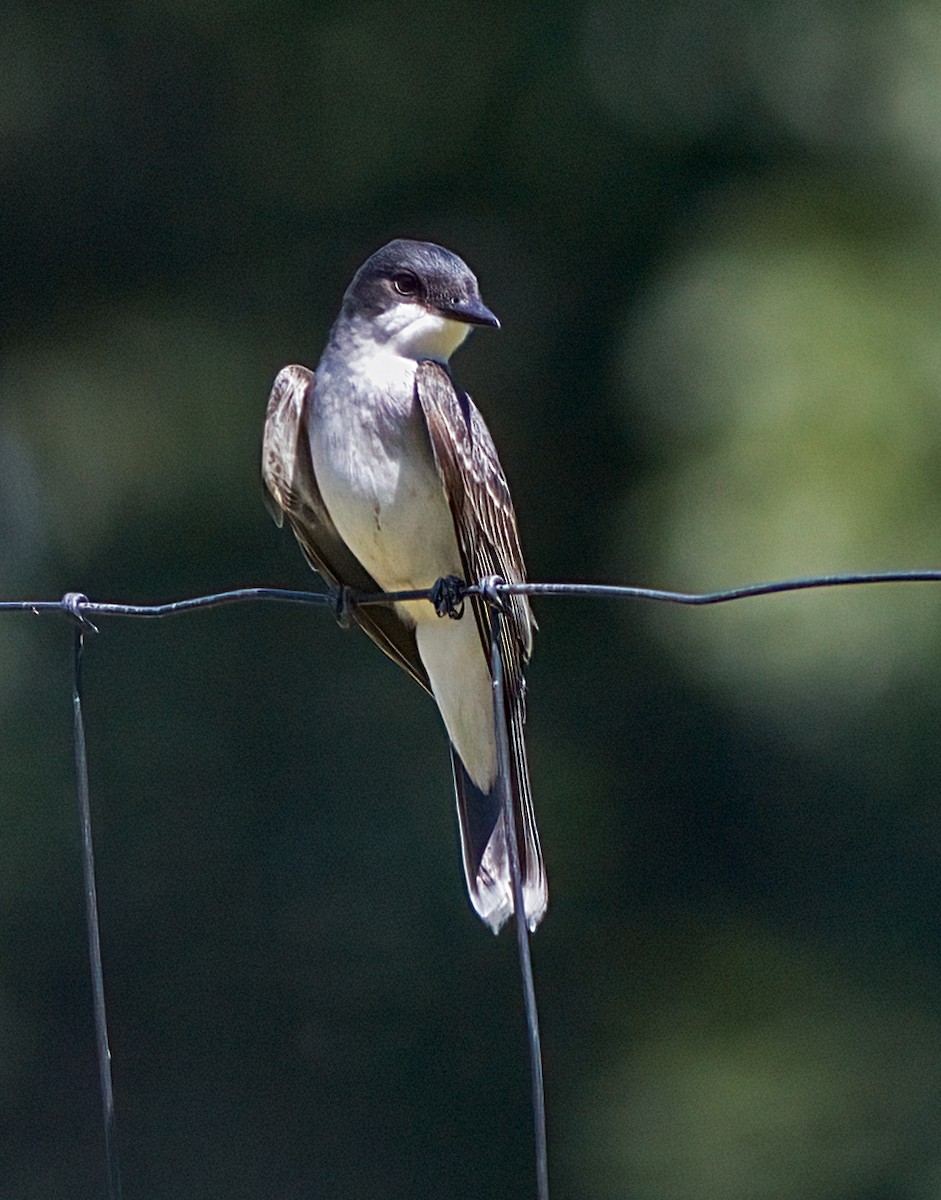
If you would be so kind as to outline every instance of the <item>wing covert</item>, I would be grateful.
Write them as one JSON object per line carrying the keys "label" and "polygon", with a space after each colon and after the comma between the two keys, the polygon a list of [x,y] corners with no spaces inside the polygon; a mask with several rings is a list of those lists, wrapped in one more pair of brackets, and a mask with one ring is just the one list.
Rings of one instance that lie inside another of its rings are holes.
{"label": "wing covert", "polygon": [[[368,595],[382,590],[346,545],[336,529],[320,493],[311,461],[307,425],[314,384],[314,373],[304,366],[294,365],[283,368],[274,381],[267,408],[262,451],[262,477],[267,493],[266,499],[276,522],[281,526],[284,514],[310,566],[333,588],[345,586]],[[399,618],[391,605],[353,606],[351,615],[379,647],[426,690],[430,690],[427,675],[419,657],[414,634]]]}
{"label": "wing covert", "polygon": [[[455,529],[468,584],[490,575],[497,575],[509,583],[523,583],[527,579],[519,540],[516,518],[507,482],[491,436],[482,417],[468,395],[457,389],[444,366],[428,359],[419,364],[416,379],[416,392],[424,415],[434,455],[455,523]],[[507,604],[512,640],[516,643],[514,657],[519,667],[530,657],[535,626],[527,597],[511,596]],[[486,645],[489,649],[489,623],[478,618]]]}

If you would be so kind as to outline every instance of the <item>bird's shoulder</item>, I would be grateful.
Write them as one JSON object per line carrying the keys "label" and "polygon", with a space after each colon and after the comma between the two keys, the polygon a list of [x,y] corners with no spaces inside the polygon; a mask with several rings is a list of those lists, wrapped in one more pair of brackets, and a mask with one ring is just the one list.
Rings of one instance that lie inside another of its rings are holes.
{"label": "bird's shoulder", "polygon": [[296,468],[299,448],[303,445],[308,406],[313,384],[313,373],[308,367],[292,364],[280,370],[273,383],[267,405],[262,448],[262,477],[266,491],[266,501],[278,525],[282,525],[284,512],[291,512],[296,502],[294,495]]}

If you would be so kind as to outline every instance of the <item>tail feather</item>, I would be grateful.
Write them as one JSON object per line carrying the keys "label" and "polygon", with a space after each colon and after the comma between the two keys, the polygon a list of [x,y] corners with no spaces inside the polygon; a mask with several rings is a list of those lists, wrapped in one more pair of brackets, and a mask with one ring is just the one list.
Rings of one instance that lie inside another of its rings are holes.
{"label": "tail feather", "polygon": [[[451,750],[464,868],[470,900],[479,915],[496,934],[514,911],[512,882],[505,824],[497,782],[489,793],[485,793],[472,781],[452,744]],[[535,930],[547,907],[547,884],[532,804],[525,751],[520,723],[511,721],[511,785],[515,813],[526,919],[531,930]]]}

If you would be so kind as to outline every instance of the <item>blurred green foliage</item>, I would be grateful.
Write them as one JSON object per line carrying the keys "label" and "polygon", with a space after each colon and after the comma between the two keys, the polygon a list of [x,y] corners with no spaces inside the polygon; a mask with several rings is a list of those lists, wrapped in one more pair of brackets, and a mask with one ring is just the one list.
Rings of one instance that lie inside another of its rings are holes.
{"label": "blurred green foliage", "polygon": [[[277,2],[45,5],[6,0],[0,59],[0,596],[149,601],[250,584],[317,586],[261,504],[257,454],[269,382],[285,362],[314,362],[352,270],[391,235],[437,239],[466,257],[505,328],[462,351],[454,370],[484,409],[514,489],[531,574],[703,589],[807,572],[936,566],[941,514],[941,2],[553,0],[538,6]],[[530,755],[553,899],[533,946],[544,1027],[552,1167],[557,1193],[578,1200],[927,1200],[941,1191],[939,592],[923,585],[749,600],[718,612],[546,600],[531,678]],[[256,607],[145,625],[107,622],[87,650],[89,744],[122,1158],[128,1197],[488,1197],[532,1194],[528,1084],[512,938],[492,939],[466,908],[458,860],[445,741],[432,706],[361,637],[343,635],[324,614]],[[101,1196],[104,1181],[71,770],[68,627],[11,615],[0,623],[0,1194],[16,1199]]]}

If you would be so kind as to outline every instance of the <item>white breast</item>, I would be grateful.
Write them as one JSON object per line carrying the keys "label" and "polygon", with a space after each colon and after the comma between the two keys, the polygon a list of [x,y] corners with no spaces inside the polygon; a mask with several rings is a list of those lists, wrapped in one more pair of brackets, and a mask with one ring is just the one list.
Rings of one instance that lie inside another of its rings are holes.
{"label": "white breast", "polygon": [[[361,563],[385,590],[428,588],[441,576],[461,573],[453,522],[432,455],[422,415],[414,395],[415,361],[386,351],[338,368],[326,355],[316,373],[313,420],[309,423],[312,460],[320,491],[338,531]],[[430,604],[421,609],[433,614]]]}
{"label": "white breast", "polygon": [[[463,574],[451,512],[435,465],[423,417],[414,394],[415,360],[385,351],[358,358],[324,356],[316,372],[313,415],[309,425],[312,462],[323,499],[342,539],[381,587],[388,591],[427,589],[443,576]],[[416,626],[417,646],[450,737],[473,779],[484,792],[490,792],[496,764],[489,673],[472,613],[467,612],[460,622],[439,618],[429,601],[396,605],[401,619]]]}

